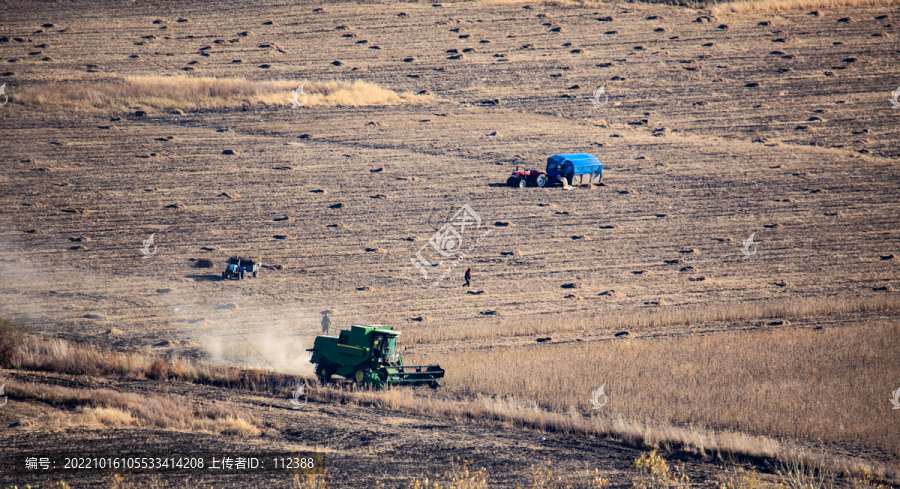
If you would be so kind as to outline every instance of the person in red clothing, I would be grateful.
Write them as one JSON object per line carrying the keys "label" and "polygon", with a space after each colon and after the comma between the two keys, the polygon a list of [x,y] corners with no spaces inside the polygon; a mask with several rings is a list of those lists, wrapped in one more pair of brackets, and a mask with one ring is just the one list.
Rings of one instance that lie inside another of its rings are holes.
{"label": "person in red clothing", "polygon": [[464,279],[465,277],[465,282],[464,286],[468,287],[469,285],[470,287],[471,273],[471,267],[470,269],[469,267],[465,273]]}

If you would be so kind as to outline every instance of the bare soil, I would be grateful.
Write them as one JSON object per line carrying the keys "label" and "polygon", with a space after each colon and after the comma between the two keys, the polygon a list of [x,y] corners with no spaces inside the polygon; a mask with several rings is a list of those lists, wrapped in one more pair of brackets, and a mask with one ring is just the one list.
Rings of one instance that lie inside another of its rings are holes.
{"label": "bare soil", "polygon": [[[643,451],[608,441],[404,414],[386,413],[382,410],[330,404],[310,403],[301,410],[291,410],[291,404],[282,399],[190,385],[111,381],[103,383],[103,387],[128,392],[190,395],[196,403],[228,402],[259,418],[266,426],[265,434],[257,440],[137,428],[56,430],[42,425],[7,430],[4,452],[11,457],[15,450],[42,451],[78,450],[88,446],[92,452],[114,452],[131,451],[161,453],[228,451],[262,453],[317,449],[324,451],[329,487],[374,487],[379,480],[389,487],[404,487],[411,477],[438,475],[451,468],[451,459],[469,460],[472,468],[487,468],[493,486],[513,487],[530,483],[527,468],[549,457],[556,472],[566,475],[572,483],[586,483],[589,470],[598,468],[618,486],[625,484],[632,475],[633,461]],[[292,476],[284,474],[255,474],[241,478],[200,474],[190,476],[189,486],[247,487],[247,480],[286,488]],[[0,412],[0,420],[6,423],[21,417],[50,419],[54,416],[53,409],[37,404],[12,403]],[[98,487],[110,473],[97,471],[81,475],[61,477],[75,487]],[[12,374],[14,379],[73,386],[72,380],[44,374]],[[703,480],[715,472],[716,464],[693,461],[689,472],[695,479]],[[4,485],[27,482],[11,470],[1,477]],[[185,475],[161,474],[159,480],[176,485],[185,479]],[[58,479],[54,477],[28,478],[27,483],[42,486]],[[149,481],[150,475],[134,476],[137,481]]]}

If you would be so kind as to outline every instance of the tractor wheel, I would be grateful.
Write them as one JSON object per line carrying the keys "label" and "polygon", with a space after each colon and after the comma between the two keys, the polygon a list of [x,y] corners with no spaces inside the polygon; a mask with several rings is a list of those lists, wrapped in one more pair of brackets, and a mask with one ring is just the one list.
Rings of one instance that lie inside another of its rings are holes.
{"label": "tractor wheel", "polygon": [[351,380],[355,386],[360,387],[364,386],[369,375],[371,370],[368,366],[364,365],[357,365],[354,369],[351,375]]}
{"label": "tractor wheel", "polygon": [[509,177],[507,181],[507,185],[511,187],[514,187],[516,183],[516,179],[513,177]]}
{"label": "tractor wheel", "polygon": [[526,178],[519,178],[517,182],[517,187],[521,189],[522,188],[526,188],[527,184],[527,182]]}
{"label": "tractor wheel", "polygon": [[259,276],[259,270],[255,270],[253,273],[253,277],[256,278]]}
{"label": "tractor wheel", "polygon": [[366,365],[357,365],[351,375],[351,379],[356,387],[360,388],[365,386],[370,387],[379,388],[383,386],[383,382],[381,376]]}
{"label": "tractor wheel", "polygon": [[316,375],[321,385],[324,385],[331,380],[332,375],[334,374],[333,369],[327,365],[316,365],[316,370],[315,368]]}
{"label": "tractor wheel", "polygon": [[240,280],[244,280],[246,278],[246,274],[245,271],[242,270],[240,273],[239,278]]}
{"label": "tractor wheel", "polygon": [[536,183],[538,187],[545,187],[547,183],[547,175],[542,173],[543,174],[539,174],[536,178]]}

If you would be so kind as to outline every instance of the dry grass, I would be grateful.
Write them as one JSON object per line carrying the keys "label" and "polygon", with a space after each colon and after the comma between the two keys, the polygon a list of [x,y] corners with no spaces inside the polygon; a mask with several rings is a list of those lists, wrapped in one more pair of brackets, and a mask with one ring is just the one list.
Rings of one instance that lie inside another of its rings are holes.
{"label": "dry grass", "polygon": [[[447,370],[446,387],[451,394],[469,397],[487,394],[506,399],[517,399],[556,413],[587,412],[608,419],[619,417],[660,425],[697,426],[709,429],[841,443],[855,443],[900,454],[900,441],[893,435],[900,430],[900,420],[887,402],[900,370],[900,325],[897,321],[855,328],[759,331],[647,341],[631,340],[575,345],[570,344],[469,352],[463,356],[456,354],[429,355],[428,363],[438,363]],[[592,409],[591,393],[603,384],[609,401],[601,410]],[[755,453],[758,447],[730,446],[739,452]],[[705,449],[702,440],[696,447]]]}
{"label": "dry grass", "polygon": [[786,489],[832,489],[835,485],[835,474],[828,470],[825,454],[809,454],[805,457],[795,453],[779,458],[777,473],[781,481],[780,485]]}
{"label": "dry grass", "polygon": [[[450,470],[446,471],[440,476],[430,478],[426,476],[422,475],[408,482],[407,488],[411,489],[485,489],[489,487],[487,470],[483,468],[471,470],[468,466],[472,461],[463,461],[458,458],[453,462]],[[376,487],[382,488],[387,487],[383,484],[379,483]]]}
{"label": "dry grass", "polygon": [[764,489],[776,485],[766,482],[753,468],[735,467],[726,467],[724,473],[719,474],[716,484],[716,489]]}
{"label": "dry grass", "polygon": [[4,318],[0,318],[0,367],[7,366],[11,364],[16,353],[20,348],[25,339],[23,328],[19,325]]}
{"label": "dry grass", "polygon": [[527,0],[479,0],[475,3],[486,6],[509,6],[532,5],[537,5],[568,8],[566,7],[576,7],[593,8],[606,6],[607,7],[612,6],[612,3],[595,0],[539,0],[535,1]]}
{"label": "dry grass", "polygon": [[[641,3],[682,5],[694,8],[710,8],[714,15],[730,13],[748,14],[823,9],[836,9],[850,7],[892,6],[900,3],[898,0],[746,0],[742,1],[716,0],[689,0],[685,2],[674,0],[641,0]],[[582,7],[587,8],[612,7],[616,3],[593,0],[481,0],[477,3],[487,6],[504,6],[537,5],[567,8],[575,8]]]}
{"label": "dry grass", "polygon": [[125,427],[130,426],[206,432],[243,437],[259,437],[261,424],[257,419],[232,407],[218,404],[192,406],[189,400],[180,396],[141,395],[133,393],[122,393],[107,389],[74,389],[60,386],[29,384],[9,381],[6,392],[15,399],[34,400],[77,411],[80,424],[91,426],[95,425]]}
{"label": "dry grass", "polygon": [[711,10],[716,15],[729,13],[750,14],[803,10],[830,9],[837,9],[851,7],[891,6],[900,4],[899,0],[746,0],[748,1],[725,2],[716,4]]}
{"label": "dry grass", "polygon": [[632,489],[684,489],[690,487],[690,482],[688,477],[685,472],[685,465],[683,462],[670,469],[668,462],[662,456],[658,454],[658,448],[654,449],[641,455],[635,462],[635,466],[638,471],[638,476],[632,480]]}
{"label": "dry grass", "polygon": [[[473,462],[458,457],[451,462],[451,468],[436,476],[421,475],[407,482],[407,488],[412,489],[484,489],[490,487],[489,480],[489,474],[485,468],[473,469],[468,466]],[[566,488],[574,487],[569,483],[569,478],[558,473],[552,469],[552,461],[547,458],[540,461],[532,463],[529,468],[519,471],[531,479],[530,487],[535,489]],[[585,485],[576,486],[591,489],[602,489],[609,486],[609,480],[601,477],[598,468],[589,473],[590,478]],[[376,488],[388,487],[382,483],[377,483]]]}
{"label": "dry grass", "polygon": [[[773,12],[785,12],[801,10],[825,10],[852,7],[866,7],[891,6],[900,4],[900,0],[740,0],[736,1],[722,0],[638,0],[642,3],[655,3],[673,5],[680,5],[700,9],[710,9],[714,15],[733,14],[755,14]],[[605,2],[594,0],[480,0],[476,3],[486,6],[503,6],[540,5],[548,7],[573,8],[612,8],[616,2]]]}
{"label": "dry grass", "polygon": [[[787,489],[797,487],[805,489],[826,489],[832,486],[821,483],[823,479],[817,474],[796,477],[782,472],[772,481],[766,481],[756,470],[739,467],[726,467],[724,473],[719,474],[715,489]],[[668,461],[658,453],[658,447],[654,447],[651,451],[643,453],[634,461],[639,475],[632,479],[632,489],[677,489],[690,486],[684,463],[677,463],[671,469]],[[481,489],[489,487],[490,473],[485,469],[470,469],[471,462],[458,457],[451,462],[450,469],[437,476],[420,475],[408,481],[406,487],[413,489]],[[518,471],[531,480],[530,488],[572,488],[571,475],[562,475],[552,468],[553,463],[548,457],[544,459]],[[131,473],[122,475],[115,473],[105,480],[109,489],[130,489],[171,487],[164,483],[154,474],[146,481],[136,481]],[[327,489],[327,473],[319,474],[295,474],[288,486],[295,489]],[[853,489],[886,489],[890,487],[877,483],[870,475],[863,473],[849,474],[847,485]],[[609,480],[602,477],[598,468],[589,472],[587,482],[576,486],[591,489],[604,489],[610,486]],[[51,487],[68,489],[69,485],[61,481]],[[375,488],[386,488],[387,484],[376,482]],[[813,462],[808,468],[819,469],[823,467]],[[802,460],[799,464],[809,464]]]}
{"label": "dry grass", "polygon": [[546,335],[563,332],[614,332],[624,330],[637,331],[654,328],[696,325],[714,322],[743,322],[774,319],[794,319],[870,313],[891,313],[900,311],[900,297],[892,296],[868,298],[813,298],[782,300],[772,300],[726,304],[654,308],[649,311],[634,313],[604,314],[589,318],[551,318],[529,317],[487,324],[477,321],[462,325],[445,326],[411,325],[404,327],[404,342],[408,344],[438,343],[456,340],[488,339],[521,336]]}
{"label": "dry grass", "polygon": [[[401,388],[355,392],[314,386],[306,392],[313,401],[369,406],[393,411],[441,417],[466,422],[498,423],[537,430],[610,437],[638,446],[661,444],[699,453],[720,452],[774,458],[795,450],[765,435],[783,435],[834,441],[851,440],[896,451],[897,443],[888,436],[898,429],[885,400],[890,388],[888,373],[900,371],[895,353],[900,345],[900,325],[893,323],[852,329],[769,331],[648,341],[627,340],[579,346],[557,345],[489,352],[469,352],[464,358],[435,355],[426,360],[439,362],[448,370],[447,390],[455,400],[429,390]],[[75,374],[108,375],[143,378],[156,359],[142,355],[105,352],[93,347],[74,347],[58,340],[44,341],[31,338],[18,356],[19,367]],[[226,368],[168,359],[169,378],[287,395],[300,379],[267,371]],[[125,398],[103,403],[108,394],[87,397],[66,393],[59,402],[82,403],[95,423],[122,425],[156,423],[155,416],[131,407],[160,405],[165,401],[129,401]],[[255,422],[212,404],[192,417],[216,420],[215,432],[253,437]],[[848,472],[861,469],[880,476],[896,473],[899,467],[883,466],[855,459],[830,457],[827,464],[833,469]],[[590,393],[603,383],[610,402],[599,411],[591,409]],[[175,409],[174,419],[191,420],[189,413]]]}
{"label": "dry grass", "polygon": [[212,365],[178,357],[163,359],[140,353],[122,353],[100,349],[92,346],[73,345],[63,340],[28,337],[21,345],[10,361],[11,367],[29,370],[48,371],[74,375],[93,375],[114,376],[133,379],[178,380],[200,384],[267,392],[281,391],[288,387],[296,385],[296,377],[253,368],[245,369]]}
{"label": "dry grass", "polygon": [[792,443],[783,443],[769,437],[730,431],[708,429],[696,426],[682,427],[650,421],[627,420],[619,414],[614,417],[586,416],[574,411],[564,413],[550,412],[534,403],[515,399],[479,395],[462,401],[456,401],[436,396],[430,392],[417,392],[403,388],[389,388],[382,391],[369,391],[355,392],[338,389],[313,388],[308,392],[311,400],[372,407],[406,413],[440,417],[460,422],[495,423],[544,432],[556,432],[568,434],[607,437],[636,446],[663,446],[673,449],[704,454],[728,454],[786,460],[801,460],[808,464],[820,463],[834,473],[842,474],[862,484],[859,489],[885,489],[874,482],[900,478],[900,466],[838,455],[828,455],[803,449]]}
{"label": "dry grass", "polygon": [[736,453],[767,457],[774,457],[784,448],[776,441],[769,438],[741,433],[721,432],[696,427],[684,428],[648,422],[630,421],[621,416],[609,417],[586,417],[575,411],[563,413],[549,411],[533,402],[507,397],[478,395],[458,401],[436,396],[429,392],[415,393],[409,389],[389,388],[382,391],[351,392],[338,389],[327,389],[317,388],[310,391],[310,399],[323,402],[348,403],[407,413],[441,417],[458,421],[483,422],[496,422],[517,427],[553,432],[607,436],[638,446],[661,444],[679,446],[686,450]]}
{"label": "dry grass", "polygon": [[322,82],[278,80],[254,81],[241,78],[188,77],[183,76],[130,76],[103,81],[81,81],[48,83],[9,90],[14,102],[30,109],[40,111],[117,112],[133,109],[168,111],[176,110],[211,109],[257,105],[280,105],[291,106],[292,92],[303,84],[303,94],[296,97],[297,103],[306,106],[329,105],[356,106],[385,105],[426,102],[432,97],[395,92],[365,81],[326,81]]}

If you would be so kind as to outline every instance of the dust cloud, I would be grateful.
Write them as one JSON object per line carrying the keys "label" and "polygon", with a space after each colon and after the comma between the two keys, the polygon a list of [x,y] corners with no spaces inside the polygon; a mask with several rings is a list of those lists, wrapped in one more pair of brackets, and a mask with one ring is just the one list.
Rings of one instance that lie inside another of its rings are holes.
{"label": "dust cloud", "polygon": [[228,334],[216,336],[204,336],[199,338],[202,346],[208,357],[205,361],[216,364],[245,367],[272,368],[281,373],[314,376],[314,367],[309,361],[311,354],[305,350],[312,347],[315,336],[286,336],[274,333],[252,334],[241,334],[233,330]]}

